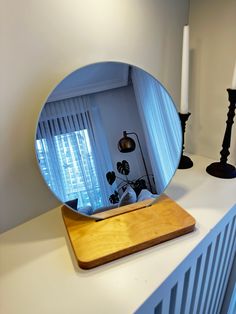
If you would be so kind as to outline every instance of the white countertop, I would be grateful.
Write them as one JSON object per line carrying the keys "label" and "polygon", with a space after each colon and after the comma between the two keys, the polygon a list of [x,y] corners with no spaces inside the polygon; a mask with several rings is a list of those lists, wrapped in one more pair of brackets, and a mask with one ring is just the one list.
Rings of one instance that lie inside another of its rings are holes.
{"label": "white countertop", "polygon": [[197,219],[196,231],[183,236],[90,270],[82,270],[77,267],[66,233],[59,207],[5,233],[0,236],[0,313],[7,314],[70,314],[74,313],[83,314],[129,314],[135,311],[165,279],[236,202],[236,179],[225,180],[212,177],[205,172],[205,167],[213,161],[197,156],[191,156],[195,166],[190,169],[177,171],[166,193]]}

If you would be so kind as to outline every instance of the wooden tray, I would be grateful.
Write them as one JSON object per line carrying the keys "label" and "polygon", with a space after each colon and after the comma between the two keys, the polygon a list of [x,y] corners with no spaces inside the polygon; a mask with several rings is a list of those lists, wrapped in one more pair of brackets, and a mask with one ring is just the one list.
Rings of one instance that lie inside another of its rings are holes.
{"label": "wooden tray", "polygon": [[108,262],[133,253],[193,231],[196,222],[194,218],[189,214],[175,202],[165,195],[162,195],[154,205],[135,210],[133,207],[131,211],[120,214],[116,212],[116,216],[111,217],[106,219],[97,221],[79,214],[64,206],[62,208],[62,214],[64,221],[70,240],[73,249],[79,266],[84,269],[89,269]]}

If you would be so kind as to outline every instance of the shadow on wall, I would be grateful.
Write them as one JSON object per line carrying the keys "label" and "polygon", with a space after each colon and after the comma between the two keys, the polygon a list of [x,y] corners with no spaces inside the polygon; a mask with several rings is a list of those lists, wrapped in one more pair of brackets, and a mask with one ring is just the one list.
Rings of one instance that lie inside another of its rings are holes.
{"label": "shadow on wall", "polygon": [[4,141],[0,142],[4,145],[4,149],[1,149],[1,157],[5,160],[4,165],[1,170],[1,192],[0,233],[5,231],[53,208],[60,204],[48,189],[41,176],[36,160],[34,148],[34,134],[39,112],[41,105],[45,100],[44,85],[39,89],[37,82],[40,81],[47,83],[45,78],[36,77],[33,83],[27,82],[27,93],[17,90],[17,105],[10,102],[8,107],[14,107],[14,114],[11,114],[8,132],[3,135]]}
{"label": "shadow on wall", "polygon": [[[6,198],[2,198],[2,206],[0,224],[0,232],[3,232],[12,226],[12,221],[17,221],[18,224],[35,217],[35,212],[43,213],[60,205],[58,201],[48,189],[41,176],[35,159],[33,161],[33,155],[28,157],[32,157],[31,161],[24,160],[20,162],[20,157],[18,154],[18,161],[19,165],[9,170],[4,182],[4,186],[0,188],[2,195],[10,195]],[[46,198],[48,202],[48,207],[43,206],[41,200]],[[12,190],[12,194],[8,192]],[[3,217],[7,217],[7,219]]]}

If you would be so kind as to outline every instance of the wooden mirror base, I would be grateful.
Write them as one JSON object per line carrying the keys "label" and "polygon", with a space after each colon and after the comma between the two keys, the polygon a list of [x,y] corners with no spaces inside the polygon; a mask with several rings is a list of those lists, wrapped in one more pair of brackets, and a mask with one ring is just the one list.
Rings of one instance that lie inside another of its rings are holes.
{"label": "wooden mirror base", "polygon": [[96,221],[90,218],[85,217],[73,211],[65,206],[62,207],[62,214],[72,247],[79,266],[84,269],[89,269],[144,249],[193,231],[196,223],[195,219],[182,208],[174,201],[165,195],[162,195],[154,205],[136,210],[129,211],[103,220]]}

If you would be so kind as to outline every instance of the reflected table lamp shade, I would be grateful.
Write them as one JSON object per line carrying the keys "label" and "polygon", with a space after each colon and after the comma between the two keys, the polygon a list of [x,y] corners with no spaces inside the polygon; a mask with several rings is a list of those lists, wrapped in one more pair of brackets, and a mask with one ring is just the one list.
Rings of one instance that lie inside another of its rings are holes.
{"label": "reflected table lamp shade", "polygon": [[133,152],[134,151],[136,147],[136,143],[135,142],[132,138],[127,136],[127,132],[125,130],[123,133],[123,137],[119,140],[118,144],[118,148],[120,152],[125,153]]}

